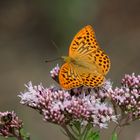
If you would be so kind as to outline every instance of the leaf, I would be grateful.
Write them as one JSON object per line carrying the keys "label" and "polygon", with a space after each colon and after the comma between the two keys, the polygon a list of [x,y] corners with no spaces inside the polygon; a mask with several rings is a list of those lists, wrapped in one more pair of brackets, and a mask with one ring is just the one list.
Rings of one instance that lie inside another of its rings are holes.
{"label": "leaf", "polygon": [[26,133],[23,128],[21,130],[20,128],[20,133],[22,137],[23,138],[25,139],[23,140],[30,140],[30,138],[29,133]]}
{"label": "leaf", "polygon": [[118,138],[117,139],[117,134],[114,132],[112,135],[112,139],[110,140],[117,140]]}

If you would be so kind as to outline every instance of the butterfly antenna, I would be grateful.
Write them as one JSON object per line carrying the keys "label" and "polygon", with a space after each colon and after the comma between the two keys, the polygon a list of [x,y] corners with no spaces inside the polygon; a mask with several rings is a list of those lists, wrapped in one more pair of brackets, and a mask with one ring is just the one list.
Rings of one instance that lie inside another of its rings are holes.
{"label": "butterfly antenna", "polygon": [[59,50],[58,52],[59,48],[53,40],[51,40],[51,41],[53,45],[56,49],[59,56],[61,56]]}
{"label": "butterfly antenna", "polygon": [[56,58],[47,60],[45,60],[46,63],[56,61],[62,58],[60,57]]}
{"label": "butterfly antenna", "polygon": [[[46,63],[56,61],[62,59],[62,57],[56,57],[58,58],[50,59],[45,61]],[[51,41],[53,45],[56,49],[58,54],[60,54],[58,46],[56,44],[52,39]],[[58,55],[60,56],[62,55]]]}

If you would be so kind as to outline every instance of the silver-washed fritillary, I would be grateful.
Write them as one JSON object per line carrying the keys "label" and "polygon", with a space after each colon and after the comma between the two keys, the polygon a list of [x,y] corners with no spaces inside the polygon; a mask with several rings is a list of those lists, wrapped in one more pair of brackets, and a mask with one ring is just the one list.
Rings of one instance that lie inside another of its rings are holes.
{"label": "silver-washed fritillary", "polygon": [[99,46],[95,38],[95,33],[93,29],[90,25],[87,25],[76,34],[69,48],[69,56],[64,56],[62,57],[66,63],[64,63],[60,69],[59,76],[59,82],[62,88],[67,89],[67,90],[70,89],[82,86],[92,87],[92,88],[101,86],[102,85],[105,78],[105,76],[108,72],[110,67],[110,60],[109,58]]}

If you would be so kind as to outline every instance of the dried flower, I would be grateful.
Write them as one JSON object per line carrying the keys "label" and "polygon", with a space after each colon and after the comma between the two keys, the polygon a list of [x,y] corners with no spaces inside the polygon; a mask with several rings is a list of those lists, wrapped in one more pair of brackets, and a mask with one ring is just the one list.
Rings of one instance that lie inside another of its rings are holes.
{"label": "dried flower", "polygon": [[14,112],[10,112],[6,111],[8,112],[0,112],[0,135],[6,137],[14,137],[19,135],[20,131],[20,130],[22,127],[22,122]]}

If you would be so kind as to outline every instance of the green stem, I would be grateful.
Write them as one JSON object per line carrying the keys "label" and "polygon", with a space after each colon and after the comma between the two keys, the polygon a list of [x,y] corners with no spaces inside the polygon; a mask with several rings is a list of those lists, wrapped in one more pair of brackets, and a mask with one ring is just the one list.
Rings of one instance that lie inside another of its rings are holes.
{"label": "green stem", "polygon": [[83,140],[86,140],[87,138],[88,133],[91,129],[92,128],[90,124],[87,124],[87,125],[84,130],[82,134],[83,136]]}
{"label": "green stem", "polygon": [[66,125],[63,125],[62,128],[64,129],[68,136],[70,140],[77,140],[75,137],[70,131]]}
{"label": "green stem", "polygon": [[79,136],[78,131],[77,131],[72,127],[74,126],[69,125],[70,128],[73,133],[78,137]]}
{"label": "green stem", "polygon": [[79,140],[82,140],[81,130],[81,126],[80,126],[78,131],[79,133]]}

